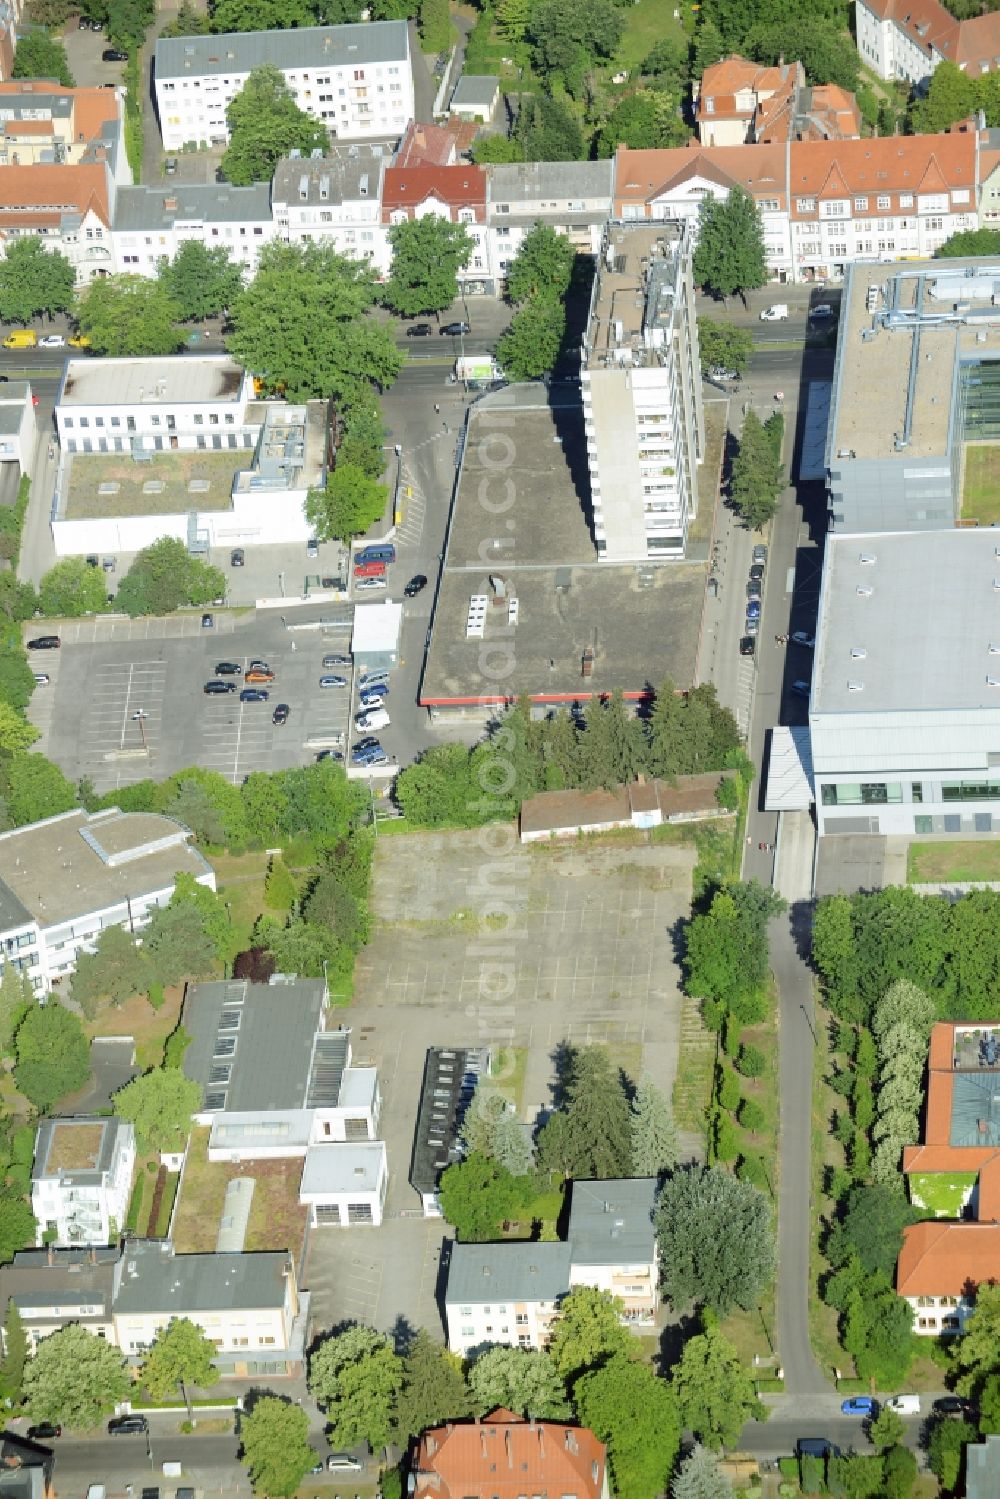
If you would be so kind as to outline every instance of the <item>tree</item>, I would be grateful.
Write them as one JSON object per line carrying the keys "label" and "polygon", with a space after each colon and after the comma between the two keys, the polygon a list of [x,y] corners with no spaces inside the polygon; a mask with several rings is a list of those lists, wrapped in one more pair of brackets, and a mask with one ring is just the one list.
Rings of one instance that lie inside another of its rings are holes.
{"label": "tree", "polygon": [[620,1357],[633,1358],[638,1350],[638,1345],[621,1320],[622,1304],[617,1298],[591,1287],[581,1286],[572,1290],[560,1303],[559,1316],[554,1325],[547,1350],[555,1367],[564,1380],[571,1385],[584,1371],[597,1369],[610,1359]]}
{"label": "tree", "polygon": [[919,1220],[920,1215],[899,1193],[879,1184],[867,1185],[855,1186],[850,1192],[840,1221],[833,1226],[827,1239],[826,1254],[832,1265],[845,1265],[855,1254],[867,1273],[881,1272],[889,1281],[893,1277],[906,1226]]}
{"label": "tree", "polygon": [[717,891],[707,912],[695,916],[688,925],[685,936],[684,964],[687,974],[686,988],[693,997],[714,1001],[744,1024],[757,1023],[765,1013],[764,997],[769,973],[768,919],[782,908],[782,902],[776,905],[773,893],[765,890],[755,880],[745,884],[731,884]]}
{"label": "tree", "polygon": [[1000,253],[1000,230],[988,228],[960,231],[949,237],[935,252],[935,258],[991,257]]}
{"label": "tree", "polygon": [[545,93],[522,96],[515,128],[514,137],[526,161],[579,160],[584,154],[583,136],[576,118],[564,102]]}
{"label": "tree", "polygon": [[54,617],[74,618],[85,614],[102,612],[106,607],[106,582],[102,569],[88,564],[83,557],[67,557],[54,565],[43,577],[39,586],[39,603],[43,614]]}
{"label": "tree", "polygon": [[642,62],[640,70],[643,75],[657,77],[665,75],[681,86],[689,84],[692,59],[692,47],[688,36],[674,33],[663,36],[658,40]]}
{"label": "tree", "polygon": [[[896,981],[876,1003],[873,1010],[871,1028],[876,1041],[880,1043],[888,1040],[888,1034],[894,1027],[905,1024],[915,1036],[922,1050],[926,1048],[931,1029],[937,1018],[937,1006],[927,993],[905,978]],[[890,1056],[894,1054],[894,1045],[888,1044],[885,1049]],[[921,1053],[920,1060],[922,1070],[924,1057]]]}
{"label": "tree", "polygon": [[692,62],[692,75],[700,79],[705,70],[722,59],[726,52],[726,44],[719,30],[712,21],[703,17],[695,37]]}
{"label": "tree", "polygon": [[513,1216],[525,1200],[524,1184],[505,1168],[486,1156],[473,1152],[465,1160],[451,1165],[443,1172],[440,1182],[440,1198],[442,1213],[463,1242],[483,1242],[498,1236],[502,1223]]}
{"label": "tree", "polygon": [[206,928],[202,913],[194,902],[185,899],[177,900],[172,897],[168,905],[156,908],[144,933],[143,950],[155,980],[163,985],[174,985],[184,978],[204,978],[211,974],[218,963],[219,955],[216,945]]}
{"label": "tree", "polygon": [[3,1357],[0,1363],[0,1395],[7,1400],[14,1409],[20,1406],[23,1394],[23,1378],[30,1347],[21,1316],[15,1301],[11,1298],[8,1303],[3,1332]]}
{"label": "tree", "polygon": [[22,973],[9,961],[4,965],[0,979],[0,1057],[12,1055],[14,1038],[19,1024],[34,1001],[32,986],[26,973]]}
{"label": "tree", "polygon": [[175,20],[165,25],[159,33],[159,37],[170,38],[209,34],[211,27],[208,16],[195,5],[192,0],[181,0]]}
{"label": "tree", "polygon": [[352,400],[350,405],[344,409],[339,446],[337,450],[337,464],[350,463],[360,468],[370,478],[380,478],[385,468],[384,447],[387,435],[377,398],[371,390],[361,390]]}
{"label": "tree", "polygon": [[527,37],[531,44],[536,73],[551,84],[558,78],[571,96],[578,97],[582,91],[587,73],[599,58],[611,58],[622,36],[623,20],[620,10],[609,0],[538,0],[531,9],[527,27]]}
{"label": "tree", "polygon": [[619,1355],[580,1376],[573,1390],[579,1419],[606,1443],[613,1492],[634,1499],[652,1499],[663,1492],[680,1447],[680,1424],[673,1394],[648,1366]]}
{"label": "tree", "polygon": [[16,1061],[14,1075],[18,1088],[42,1113],[47,1112],[55,1102],[80,1088],[90,1076],[90,1058],[88,1045],[80,1020],[51,998],[45,1005],[30,1008],[18,1027],[15,1039]]}
{"label": "tree", "polygon": [[420,1329],[416,1334],[403,1362],[402,1384],[396,1406],[395,1425],[396,1441],[403,1446],[427,1429],[449,1420],[461,1420],[472,1414],[473,1402],[462,1369],[461,1359],[436,1343],[425,1329]]}
{"label": "tree", "polygon": [[719,1168],[695,1166],[675,1172],[661,1190],[656,1217],[662,1289],[674,1307],[680,1309],[694,1302],[724,1317],[734,1306],[748,1311],[756,1307],[775,1270],[775,1249],[771,1210],[764,1194],[747,1182],[741,1181]]}
{"label": "tree", "polygon": [[471,154],[473,162],[478,165],[487,164],[506,164],[520,162],[525,159],[523,147],[517,140],[500,135],[491,135],[478,138],[473,146]]}
{"label": "tree", "polygon": [[139,1143],[143,1150],[176,1151],[182,1149],[190,1129],[191,1117],[201,1104],[201,1089],[198,1083],[188,1079],[179,1068],[156,1068],[130,1081],[114,1095],[113,1104],[115,1116],[133,1124]]}
{"label": "tree", "polygon": [[213,0],[211,29],[217,33],[274,30],[317,25],[317,5],[308,0]]}
{"label": "tree", "polygon": [[[33,585],[29,582],[21,582],[13,571],[0,572],[0,616],[10,622],[20,622],[31,618],[37,607],[37,598]],[[15,244],[34,243],[34,241],[17,240]],[[5,262],[0,261],[0,273]],[[0,320],[4,315],[0,311]]]}
{"label": "tree", "polygon": [[403,362],[394,345],[390,329],[366,316],[374,303],[375,289],[371,269],[341,256],[325,245],[309,243],[290,245],[273,242],[263,248],[254,280],[241,292],[230,314],[235,330],[227,342],[233,357],[263,378],[269,389],[281,389],[290,401],[326,396],[348,405],[375,383],[384,388],[393,382]]}
{"label": "tree", "polygon": [[450,14],[448,0],[419,0],[418,12],[422,47],[425,52],[443,52],[448,49],[451,35]]}
{"label": "tree", "polygon": [[392,1435],[395,1407],[403,1382],[403,1364],[384,1335],[360,1326],[353,1326],[324,1340],[310,1358],[309,1375],[310,1392],[326,1410],[331,1425],[331,1439],[338,1445],[349,1447],[362,1440],[377,1448],[385,1445]]}
{"label": "tree", "polygon": [[632,1175],[630,1109],[620,1076],[613,1071],[605,1051],[595,1046],[570,1050],[565,1085],[566,1101],[557,1130],[558,1152],[553,1150],[552,1142],[545,1143],[551,1120],[544,1126],[539,1139],[539,1149],[549,1169],[557,1169],[574,1178],[596,1178],[624,1177]]}
{"label": "tree", "polygon": [[859,55],[850,38],[840,30],[839,25],[827,23],[810,16],[791,19],[786,17],[776,24],[754,26],[744,41],[745,55],[758,61],[773,65],[783,56],[793,56],[801,60],[810,84],[833,84],[851,92],[857,91],[860,71]]}
{"label": "tree", "polygon": [[853,1356],[858,1376],[863,1379],[876,1381],[881,1388],[897,1385],[904,1379],[914,1354],[915,1336],[912,1330],[913,1314],[908,1302],[896,1294],[891,1283],[881,1272],[867,1273],[857,1258],[853,1257],[848,1264],[831,1276],[824,1291],[824,1299],[840,1312],[840,1333],[843,1346]]}
{"label": "tree", "polygon": [[469,1383],[475,1408],[483,1416],[499,1406],[536,1420],[565,1420],[571,1413],[564,1382],[548,1352],[515,1347],[496,1346],[487,1349],[476,1358],[469,1372]]}
{"label": "tree", "polygon": [[232,261],[226,246],[207,248],[201,241],[192,239],[182,244],[173,260],[161,264],[160,277],[183,321],[199,321],[218,315],[232,306],[242,286],[241,268]]}
{"label": "tree", "polygon": [[69,67],[65,45],[44,29],[29,30],[17,38],[12,74],[14,79],[54,79],[64,87],[74,88],[74,79]]}
{"label": "tree", "polygon": [[506,293],[508,300],[516,304],[535,300],[558,301],[565,297],[570,285],[576,253],[568,239],[549,225],[537,222],[523,238],[513,261],[508,265],[506,276]]}
{"label": "tree", "polygon": [[976,82],[952,61],[944,61],[933,72],[926,90],[915,102],[911,111],[911,119],[914,132],[924,134],[937,134],[945,131],[952,125],[972,115],[976,106]]}
{"label": "tree", "polygon": [[742,375],[745,371],[753,351],[753,337],[750,331],[730,322],[700,316],[697,320],[701,366],[703,373],[714,367],[720,367]]}
{"label": "tree", "polygon": [[281,1499],[293,1495],[304,1477],[316,1463],[316,1453],[308,1444],[309,1416],[301,1406],[276,1396],[265,1396],[255,1400],[250,1411],[240,1417],[240,1437],[243,1457],[255,1492]]}
{"label": "tree", "polygon": [[[0,262],[0,318],[5,322],[26,323],[37,317],[65,311],[74,304],[75,272],[68,259],[60,251],[47,249],[42,240],[32,237],[14,239],[8,245],[5,256]],[[19,52],[32,34],[17,44]]]}
{"label": "tree", "polygon": [[882,1451],[902,1442],[906,1432],[906,1425],[902,1418],[887,1406],[882,1406],[877,1417],[869,1424],[869,1436],[872,1444]]}
{"label": "tree", "polygon": [[80,332],[88,338],[94,354],[110,357],[154,357],[175,354],[181,347],[184,340],[176,325],[180,317],[180,310],[162,282],[136,274],[120,274],[94,279],[81,294],[76,314]]}
{"label": "tree", "polygon": [[326,976],[331,984],[348,975],[353,965],[353,954],[326,928],[309,922],[293,914],[284,925],[266,917],[260,917],[254,927],[251,946],[261,948],[270,954],[278,971],[310,977]]}
{"label": "tree", "polygon": [[138,552],[117,590],[117,607],[131,616],[172,613],[183,605],[202,606],[224,595],[226,587],[225,577],[220,570],[191,555],[181,540],[166,535]]}
{"label": "tree", "polygon": [[752,197],[744,188],[735,185],[724,200],[708,196],[701,203],[698,240],[694,256],[694,279],[713,296],[725,299],[737,293],[745,297],[746,291],[765,285],[767,278],[767,266],[760,213]]}
{"label": "tree", "polygon": [[553,368],[559,356],[565,332],[566,315],[561,303],[546,301],[533,301],[517,310],[508,326],[498,339],[496,352],[498,361],[509,378],[515,381],[536,379]]}
{"label": "tree", "polygon": [[142,1363],[140,1377],[151,1397],[156,1401],[165,1401],[178,1388],[187,1403],[189,1419],[193,1419],[189,1387],[209,1388],[216,1383],[219,1377],[214,1364],[215,1346],[198,1326],[186,1318],[173,1318],[156,1336]]}
{"label": "tree", "polygon": [[619,688],[607,699],[592,697],[585,713],[585,731],[579,743],[578,764],[582,788],[587,791],[602,786],[609,790],[620,784],[632,782],[645,767],[646,749],[642,726],[625,708],[622,692]]}
{"label": "tree", "polygon": [[931,1429],[928,1445],[928,1465],[937,1477],[945,1494],[954,1493],[958,1486],[965,1446],[969,1443],[975,1441],[977,1433],[974,1427],[964,1420],[943,1419],[934,1423]]}
{"label": "tree", "polygon": [[120,1005],[135,994],[145,992],[149,981],[149,969],[144,953],[128,930],[119,926],[111,926],[101,931],[93,952],[80,952],[71,981],[70,990],[73,1001],[78,1004],[89,1019],[95,1014],[97,1001],[107,995],[115,1005]]}
{"label": "tree", "polygon": [[306,516],[315,535],[321,540],[338,540],[349,542],[352,537],[366,531],[385,514],[388,498],[388,488],[371,478],[360,468],[349,462],[342,462],[329,471],[325,488],[309,490],[306,503]]}
{"label": "tree", "polygon": [[0,701],[0,752],[9,755],[25,750],[39,738],[39,731],[34,725],[28,722],[18,710],[8,703]]}
{"label": "tree", "polygon": [[598,132],[595,141],[595,153],[598,158],[611,158],[623,143],[631,149],[650,149],[682,146],[691,134],[681,117],[677,102],[671,95],[657,91],[640,89],[626,96],[615,105]]}
{"label": "tree", "polygon": [[24,1394],[32,1419],[36,1422],[49,1421],[77,1431],[87,1431],[96,1426],[103,1414],[128,1394],[132,1385],[121,1352],[77,1324],[69,1324],[41,1341],[24,1372]]}
{"label": "tree", "polygon": [[681,1357],[673,1371],[671,1383],[683,1425],[691,1429],[697,1440],[712,1449],[735,1445],[742,1426],[749,1420],[766,1420],[769,1413],[756,1396],[752,1374],[743,1364],[736,1350],[715,1326],[708,1326],[702,1334],[691,1338],[685,1343]]}
{"label": "tree", "polygon": [[513,1177],[524,1176],[532,1169],[534,1162],[530,1137],[518,1120],[513,1108],[502,1094],[481,1085],[477,1088],[463,1121],[462,1136],[468,1150],[488,1157],[510,1172]]}
{"label": "tree", "polygon": [[997,1350],[1000,1346],[1000,1284],[980,1284],[977,1289],[974,1315],[968,1320],[962,1337],[954,1340],[951,1349],[951,1368],[956,1377],[955,1386],[960,1394],[972,1395],[988,1375],[1000,1372]]}
{"label": "tree", "polygon": [[733,1489],[729,1479],[720,1467],[717,1455],[706,1447],[699,1444],[694,1447],[688,1457],[682,1462],[670,1488],[671,1499],[732,1499]]}
{"label": "tree", "polygon": [[473,242],[465,225],[453,223],[436,214],[397,223],[389,230],[392,258],[390,274],[382,293],[384,303],[401,316],[410,317],[424,313],[437,313],[452,305],[458,294],[458,272],[467,266],[472,254]]}
{"label": "tree", "polygon": [[0,766],[0,787],[10,823],[16,827],[57,815],[74,807],[77,803],[76,789],[57,766],[39,753],[17,753]]}
{"label": "tree", "polygon": [[2,1192],[0,1196],[0,1264],[7,1264],[17,1252],[34,1244],[36,1235],[36,1222],[30,1205],[23,1197],[11,1192]]}
{"label": "tree", "polygon": [[630,1122],[632,1169],[636,1176],[658,1176],[676,1165],[678,1157],[678,1136],[669,1102],[665,1094],[646,1078],[639,1082],[632,1102]]}
{"label": "tree", "polygon": [[735,509],[748,529],[761,530],[775,515],[783,480],[781,464],[763,424],[751,407],[746,413],[737,452],[732,462],[730,480],[730,494]]}
{"label": "tree", "polygon": [[227,180],[238,187],[271,180],[276,163],[296,148],[306,158],[314,149],[329,150],[329,138],[326,128],[297,105],[294,94],[279,69],[271,63],[252,69],[241,91],[230,101],[226,113],[230,139],[220,167]]}
{"label": "tree", "polygon": [[917,1478],[917,1462],[915,1454],[898,1442],[884,1454],[882,1477],[886,1499],[909,1499]]}

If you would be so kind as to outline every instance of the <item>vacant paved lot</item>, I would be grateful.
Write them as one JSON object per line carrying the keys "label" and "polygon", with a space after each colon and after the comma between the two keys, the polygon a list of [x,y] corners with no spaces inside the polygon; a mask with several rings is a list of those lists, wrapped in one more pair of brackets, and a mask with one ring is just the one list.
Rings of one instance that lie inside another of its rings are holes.
{"label": "vacant paved lot", "polygon": [[[250,771],[283,768],[312,761],[323,740],[346,729],[353,695],[347,689],[319,689],[323,654],[348,652],[350,611],[340,609],[343,625],[315,631],[287,630],[276,613],[247,614],[215,613],[215,628],[203,631],[199,615],[179,615],[166,620],[88,620],[62,626],[62,649],[37,657],[51,681],[34,695],[29,715],[43,732],[38,748],[52,757],[73,780],[88,775],[100,792],[151,776],[161,779],[186,766],[197,765],[220,772],[237,785]],[[229,660],[245,667],[255,655],[264,658],[276,673],[268,702],[240,704],[239,695],[205,696],[204,683],[215,675],[216,662]],[[272,724],[272,709],[278,701],[288,703],[292,713],[284,727]],[[350,669],[335,669],[350,679]]]}

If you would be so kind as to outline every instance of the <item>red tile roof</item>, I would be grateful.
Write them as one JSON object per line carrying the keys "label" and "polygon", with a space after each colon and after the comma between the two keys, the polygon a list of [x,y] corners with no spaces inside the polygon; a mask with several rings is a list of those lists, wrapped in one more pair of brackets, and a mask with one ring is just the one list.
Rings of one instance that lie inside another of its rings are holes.
{"label": "red tile roof", "polygon": [[[904,137],[899,136],[848,141],[810,141],[792,144],[790,154],[790,185],[792,218],[799,217],[795,204],[799,197],[844,197],[870,194],[867,211],[872,217],[887,211],[877,207],[878,194],[945,192],[959,187],[970,190],[970,211],[974,211],[976,182],[975,137],[968,133]],[[806,210],[804,217],[815,217],[815,210]]]}
{"label": "red tile roof", "polygon": [[621,145],[616,153],[615,178],[616,212],[620,213],[623,205],[645,204],[695,177],[706,178],[727,189],[738,183],[756,197],[784,199],[785,155],[783,147],[776,145],[750,145],[708,147],[692,142],[690,146],[670,149],[631,150]]}
{"label": "red tile roof", "polygon": [[[117,91],[100,87],[66,88],[48,81],[32,80],[16,80],[0,84],[0,105],[9,100],[21,100],[30,103],[32,97],[41,94],[72,99],[73,111],[72,128],[75,141],[90,142],[99,136],[104,124],[117,120],[119,113],[119,101]],[[13,121],[15,128],[22,131],[29,122]]]}
{"label": "red tile roof", "polygon": [[589,1430],[547,1422],[528,1422],[501,1408],[472,1423],[449,1423],[426,1432],[417,1444],[414,1499],[516,1499],[525,1495],[573,1496],[577,1499],[599,1499],[604,1485],[605,1448]]}
{"label": "red tile roof", "polygon": [[445,126],[410,121],[398,148],[393,164],[398,167],[411,167],[419,165],[434,166],[447,166],[456,163],[458,150],[455,132]]}
{"label": "red tile roof", "polygon": [[958,22],[938,0],[862,0],[868,10],[881,21],[890,21],[930,59],[933,51],[943,58],[959,65],[972,76],[977,76],[984,68],[992,70],[1000,56],[1000,13],[992,12]]}
{"label": "red tile roof", "polygon": [[471,165],[459,164],[450,166],[387,167],[384,175],[382,205],[384,222],[389,222],[389,211],[403,209],[414,210],[429,200],[436,199],[455,213],[461,208],[474,208],[477,222],[485,222],[486,176],[483,168]]}
{"label": "red tile roof", "polygon": [[1000,1280],[1000,1224],[986,1224],[933,1220],[904,1228],[903,1245],[897,1262],[896,1289],[900,1295],[908,1297],[925,1296],[962,1295],[967,1286]]}
{"label": "red tile roof", "polygon": [[977,1212],[977,1218],[980,1223],[1000,1223],[1000,1151],[997,1151],[981,1169],[979,1174]]}
{"label": "red tile roof", "polygon": [[0,207],[0,227],[20,227],[58,226],[62,212],[73,211],[83,215],[89,210],[93,212],[106,227],[110,225],[106,168],[103,162],[71,165],[19,165],[0,168],[3,191]]}

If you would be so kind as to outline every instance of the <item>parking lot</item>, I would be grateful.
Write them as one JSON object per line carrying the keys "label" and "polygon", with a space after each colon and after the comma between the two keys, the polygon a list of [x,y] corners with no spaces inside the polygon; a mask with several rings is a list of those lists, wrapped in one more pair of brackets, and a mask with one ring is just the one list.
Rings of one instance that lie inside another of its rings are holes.
{"label": "parking lot", "polygon": [[[347,733],[354,697],[351,667],[322,668],[324,655],[349,655],[352,612],[338,605],[327,611],[327,624],[309,623],[267,611],[245,615],[215,612],[212,629],[202,629],[200,615],[181,614],[164,620],[91,619],[63,625],[61,650],[33,654],[33,664],[51,679],[34,694],[29,713],[43,734],[37,748],[54,758],[72,780],[88,775],[101,792],[151,776],[160,779],[192,764],[215,770],[237,785],[252,771],[280,769],[311,762],[321,748],[335,748]],[[242,674],[253,658],[263,658],[276,674],[266,701],[241,703]],[[202,690],[220,661],[239,665],[240,674],[227,677],[237,688],[231,695],[209,696]],[[320,676],[334,674],[348,679],[347,688],[320,688]],[[279,702],[290,708],[288,723],[275,725],[271,714]]]}

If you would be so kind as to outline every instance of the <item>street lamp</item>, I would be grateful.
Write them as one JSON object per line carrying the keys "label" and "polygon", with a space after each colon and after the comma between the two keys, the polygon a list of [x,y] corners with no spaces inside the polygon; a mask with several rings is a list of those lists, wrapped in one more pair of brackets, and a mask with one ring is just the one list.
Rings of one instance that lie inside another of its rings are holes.
{"label": "street lamp", "polygon": [[148,744],[146,738],[144,726],[144,722],[148,715],[145,711],[140,708],[133,712],[131,717],[138,725],[143,749],[148,752]]}

